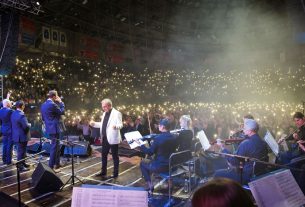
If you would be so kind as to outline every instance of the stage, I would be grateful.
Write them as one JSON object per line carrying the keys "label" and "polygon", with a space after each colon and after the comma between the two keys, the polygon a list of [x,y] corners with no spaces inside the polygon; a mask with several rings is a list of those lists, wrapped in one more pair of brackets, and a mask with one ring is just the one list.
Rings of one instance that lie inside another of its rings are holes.
{"label": "stage", "polygon": [[[77,159],[75,159],[75,174],[84,184],[103,185],[122,186],[145,187],[145,183],[141,175],[139,167],[140,157],[135,157],[129,158],[120,156],[120,160],[119,177],[116,179],[110,179],[102,181],[100,177],[94,176],[99,173],[101,169],[100,147],[93,147],[94,149],[91,156],[81,157],[79,159],[80,163],[77,163]],[[21,184],[21,199],[23,203],[31,207],[46,206],[44,207],[53,206],[71,206],[72,185],[69,183],[64,187],[62,191],[55,192],[41,193],[36,191],[33,186],[31,177],[38,163],[41,162],[47,164],[48,162],[48,156],[38,156],[28,160],[27,163],[31,165],[30,170],[25,172],[21,172],[20,176]],[[5,193],[18,200],[17,170],[15,166],[4,168],[6,166],[0,165],[0,191]],[[149,206],[160,206],[167,201],[167,182],[159,178],[154,178],[155,190],[153,198]],[[61,171],[56,174],[65,184],[71,175],[71,159],[60,169]],[[173,196],[179,201],[187,201],[190,195],[183,192],[183,182],[182,185],[176,184],[173,189]],[[108,165],[108,175],[112,175],[113,162],[110,154]],[[75,180],[75,186],[81,186],[81,183],[77,180]],[[66,158],[61,157],[62,163],[66,162]],[[178,202],[175,206],[181,206],[183,202]],[[13,156],[14,160],[17,156]]]}

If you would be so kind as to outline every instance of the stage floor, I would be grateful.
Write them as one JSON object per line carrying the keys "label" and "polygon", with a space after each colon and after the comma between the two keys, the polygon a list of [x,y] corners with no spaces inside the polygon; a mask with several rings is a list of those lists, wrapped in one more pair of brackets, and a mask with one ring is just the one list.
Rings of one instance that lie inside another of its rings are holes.
{"label": "stage floor", "polygon": [[[98,152],[98,147],[96,147],[91,156],[83,157],[79,157],[80,163],[75,163],[75,174],[84,184],[103,185],[124,186],[145,187],[145,183],[141,175],[139,167],[140,157],[135,157],[130,158],[124,157],[120,157],[119,177],[116,179],[110,179],[102,181],[100,177],[94,176],[99,173],[101,169],[101,160],[100,155]],[[20,177],[21,181],[21,198],[23,203],[31,207],[42,206],[46,207],[51,206],[71,206],[71,199],[73,186],[70,183],[65,186],[63,190],[59,192],[39,193],[33,188],[31,176],[36,167],[38,162],[48,163],[48,156],[38,156],[27,161],[27,163],[31,165],[30,171],[22,172]],[[0,190],[14,198],[18,199],[18,191],[16,167],[12,166],[10,167],[6,167],[0,164]],[[155,190],[154,197],[156,200],[149,206],[160,206],[160,202],[164,202],[167,197],[167,182],[160,179],[155,179]],[[62,167],[60,172],[56,174],[65,184],[71,175],[71,159]],[[187,200],[190,195],[183,192],[183,184],[174,186],[173,196],[177,198]],[[112,175],[113,162],[110,154],[108,165],[108,175]],[[80,186],[81,184],[79,181],[75,180],[75,186]],[[66,158],[61,158],[64,162]],[[0,144],[1,149],[2,151],[2,146]]]}

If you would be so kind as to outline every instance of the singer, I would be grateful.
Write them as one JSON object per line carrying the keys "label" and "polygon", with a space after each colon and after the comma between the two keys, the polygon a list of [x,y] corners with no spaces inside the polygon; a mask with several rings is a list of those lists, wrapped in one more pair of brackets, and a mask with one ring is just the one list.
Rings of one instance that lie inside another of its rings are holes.
{"label": "singer", "polygon": [[48,94],[48,99],[43,103],[41,107],[41,111],[42,119],[45,125],[45,128],[46,132],[51,140],[50,158],[49,163],[49,167],[53,169],[56,173],[58,170],[61,166],[60,165],[60,157],[59,136],[61,132],[62,134],[61,119],[61,115],[64,115],[65,109],[64,103],[63,103],[61,99],[58,95],[56,90],[51,90]]}

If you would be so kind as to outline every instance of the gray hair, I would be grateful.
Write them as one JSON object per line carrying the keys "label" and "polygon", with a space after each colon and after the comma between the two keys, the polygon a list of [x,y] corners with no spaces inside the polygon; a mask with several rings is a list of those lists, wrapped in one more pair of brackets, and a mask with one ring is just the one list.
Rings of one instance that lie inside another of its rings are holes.
{"label": "gray hair", "polygon": [[11,103],[12,102],[8,99],[5,99],[1,102],[3,103],[3,107],[10,107]]}
{"label": "gray hair", "polygon": [[110,99],[106,98],[102,100],[101,103],[105,103],[110,105],[111,107],[112,105],[112,101]]}

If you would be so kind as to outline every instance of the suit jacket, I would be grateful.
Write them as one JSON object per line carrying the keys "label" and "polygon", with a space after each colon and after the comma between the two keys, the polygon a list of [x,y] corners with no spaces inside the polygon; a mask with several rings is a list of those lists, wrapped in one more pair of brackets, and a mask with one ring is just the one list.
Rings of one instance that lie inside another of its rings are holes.
{"label": "suit jacket", "polygon": [[61,115],[65,115],[64,114],[65,107],[63,102],[62,102],[58,104],[54,103],[51,99],[47,99],[42,105],[41,108],[42,120],[44,121],[46,133],[49,134],[58,134],[63,131],[61,124],[62,124]]}
{"label": "suit jacket", "polygon": [[12,129],[11,124],[11,115],[13,111],[12,109],[4,107],[5,108],[0,109],[0,117],[1,131],[3,135],[7,136],[11,136]]}
{"label": "suit jacket", "polygon": [[153,162],[152,160],[152,165],[160,167],[164,167],[169,165],[169,159],[170,155],[176,151],[177,145],[177,141],[174,135],[169,132],[164,132],[156,136],[153,140],[153,142],[150,148],[146,148],[143,144],[140,148],[140,150],[146,154],[151,155],[155,154]]}
{"label": "suit jacket", "polygon": [[30,128],[30,124],[29,124],[27,119],[25,116],[24,112],[23,112],[19,110],[15,110],[12,114],[11,116],[12,132],[12,138],[14,142],[25,142],[29,140],[28,133]]}
{"label": "suit jacket", "polygon": [[[106,131],[107,141],[108,139],[109,144],[119,144],[121,141],[121,135],[120,130],[123,126],[122,119],[122,115],[119,111],[114,108],[112,108],[109,119],[107,124]],[[101,122],[94,122],[94,123],[93,127],[100,128],[100,133],[102,136],[102,124],[104,119],[105,113],[106,112],[104,112],[101,117]],[[113,128],[115,125],[115,129]]]}
{"label": "suit jacket", "polygon": [[178,148],[178,151],[191,150],[192,141],[193,137],[193,132],[192,130],[188,130],[184,129],[180,131],[178,137],[177,136],[178,146],[179,144]]}

